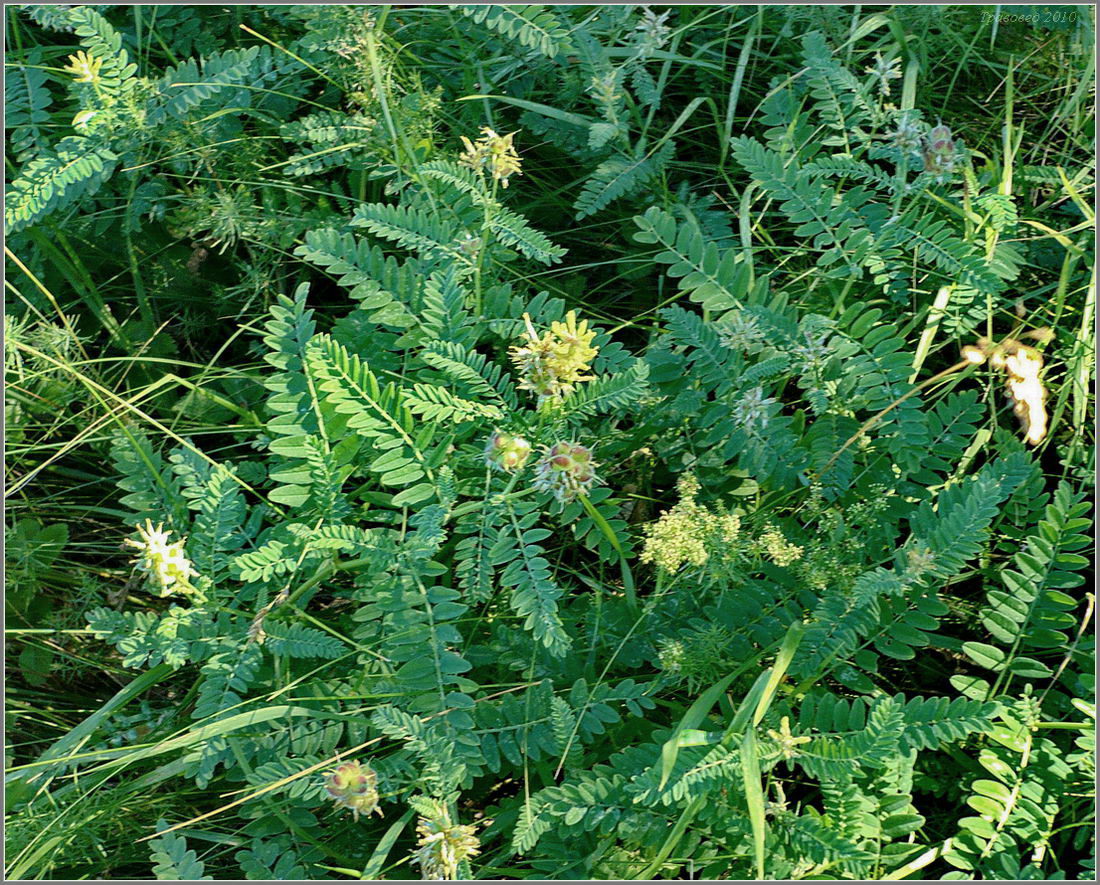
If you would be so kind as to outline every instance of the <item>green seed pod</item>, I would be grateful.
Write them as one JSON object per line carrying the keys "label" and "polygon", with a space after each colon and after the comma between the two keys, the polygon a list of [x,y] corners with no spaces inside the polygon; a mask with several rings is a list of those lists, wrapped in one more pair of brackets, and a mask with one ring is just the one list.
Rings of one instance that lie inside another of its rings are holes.
{"label": "green seed pod", "polygon": [[357,761],[349,761],[341,764],[325,775],[325,789],[329,796],[336,802],[337,806],[351,809],[356,820],[360,814],[368,815],[376,811],[382,817],[377,788],[377,777],[370,765],[363,765]]}
{"label": "green seed pod", "polygon": [[531,454],[532,446],[526,439],[499,431],[495,431],[490,437],[486,445],[484,456],[487,464],[496,469],[509,473],[513,473],[522,468]]}
{"label": "green seed pod", "polygon": [[541,491],[551,491],[560,502],[567,503],[573,501],[580,494],[586,494],[592,485],[599,479],[595,471],[597,464],[593,459],[592,450],[577,443],[560,441],[551,447],[544,449],[544,455],[535,465],[535,474],[534,487]]}

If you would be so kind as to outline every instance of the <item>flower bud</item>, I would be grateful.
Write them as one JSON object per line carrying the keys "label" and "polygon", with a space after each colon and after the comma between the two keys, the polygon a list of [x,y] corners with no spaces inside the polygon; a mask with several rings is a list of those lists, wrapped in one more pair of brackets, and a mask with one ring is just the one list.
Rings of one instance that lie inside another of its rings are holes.
{"label": "flower bud", "polygon": [[954,147],[951,130],[947,126],[940,124],[930,130],[928,136],[930,142],[931,150],[938,152],[943,152],[952,151]]}
{"label": "flower bud", "polygon": [[921,131],[919,126],[906,116],[898,124],[894,131],[889,134],[890,142],[898,149],[905,152],[919,150],[921,146]]}
{"label": "flower bud", "polygon": [[928,132],[922,154],[925,172],[933,175],[941,179],[945,179],[957,169],[961,159],[960,154],[949,127],[939,123]]}

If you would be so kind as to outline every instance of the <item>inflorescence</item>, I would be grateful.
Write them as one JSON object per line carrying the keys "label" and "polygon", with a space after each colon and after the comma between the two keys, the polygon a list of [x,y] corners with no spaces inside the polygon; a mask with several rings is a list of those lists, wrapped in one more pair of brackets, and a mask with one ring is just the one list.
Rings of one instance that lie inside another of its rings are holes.
{"label": "inflorescence", "polygon": [[570,311],[563,322],[552,322],[550,330],[540,336],[535,329],[529,315],[524,315],[526,327],[523,343],[512,347],[509,354],[521,377],[519,389],[531,391],[538,395],[540,403],[549,398],[562,396],[573,390],[576,383],[591,380],[591,376],[585,375],[598,351],[592,344],[597,332],[589,329],[585,319],[578,323],[575,311]]}
{"label": "inflorescence", "polygon": [[677,484],[681,499],[679,503],[663,513],[657,521],[646,527],[644,547],[640,557],[643,562],[651,562],[670,574],[675,572],[685,563],[700,567],[712,554],[725,556],[740,532],[740,519],[737,515],[714,512],[694,500],[700,489],[698,482],[691,473],[682,476]]}
{"label": "inflorescence", "polygon": [[152,579],[158,595],[163,597],[179,592],[187,592],[193,589],[188,579],[199,576],[184,551],[185,537],[173,542],[169,540],[172,531],[163,529],[163,523],[153,527],[151,520],[147,520],[144,526],[137,526],[140,540],[126,539],[124,543],[137,549],[139,553],[133,562]]}

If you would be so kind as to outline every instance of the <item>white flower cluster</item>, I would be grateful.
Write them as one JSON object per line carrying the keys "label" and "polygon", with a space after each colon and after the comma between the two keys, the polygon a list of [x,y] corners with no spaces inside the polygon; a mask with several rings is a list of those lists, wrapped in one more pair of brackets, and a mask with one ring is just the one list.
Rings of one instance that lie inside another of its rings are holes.
{"label": "white flower cluster", "polygon": [[163,530],[163,523],[153,527],[151,520],[147,520],[144,526],[138,526],[140,540],[126,539],[125,544],[137,548],[140,552],[133,562],[151,578],[158,596],[164,597],[177,593],[185,593],[194,589],[188,579],[199,576],[184,552],[185,538],[175,541],[170,541],[171,530]]}

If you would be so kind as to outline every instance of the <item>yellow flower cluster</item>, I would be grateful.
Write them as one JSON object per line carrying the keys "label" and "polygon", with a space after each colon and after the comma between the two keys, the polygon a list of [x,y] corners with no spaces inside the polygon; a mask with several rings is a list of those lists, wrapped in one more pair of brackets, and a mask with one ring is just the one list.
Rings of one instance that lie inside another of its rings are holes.
{"label": "yellow flower cluster", "polygon": [[176,592],[186,592],[193,589],[188,579],[199,576],[184,552],[185,539],[169,542],[171,531],[164,531],[162,523],[154,527],[149,519],[145,525],[137,528],[141,540],[126,539],[124,544],[137,548],[140,552],[133,562],[151,577],[156,586],[158,595],[164,597]]}
{"label": "yellow flower cluster", "polygon": [[554,396],[561,396],[573,390],[576,383],[592,379],[586,374],[599,349],[591,345],[597,333],[589,328],[585,319],[578,323],[575,311],[570,311],[563,322],[553,322],[549,331],[540,337],[534,328],[530,316],[525,313],[526,330],[523,343],[510,348],[510,358],[523,378],[518,388],[535,392],[541,401]]}
{"label": "yellow flower cluster", "polygon": [[740,518],[736,515],[713,512],[694,500],[700,489],[698,482],[692,474],[685,474],[676,484],[682,500],[672,508],[663,512],[658,520],[645,528],[645,540],[640,558],[642,562],[651,562],[670,574],[676,572],[685,562],[695,567],[704,564],[714,551],[728,552],[728,548],[737,539],[740,529]]}
{"label": "yellow flower cluster", "polygon": [[421,866],[422,878],[426,880],[452,880],[457,877],[458,867],[461,862],[480,853],[480,844],[473,825],[452,824],[446,809],[440,809],[437,815],[431,818],[420,818],[417,828],[418,844],[413,860]]}
{"label": "yellow flower cluster", "polygon": [[69,65],[62,69],[74,76],[74,82],[81,83],[93,83],[99,80],[100,71],[104,64],[104,60],[90,55],[81,49],[74,55],[68,57]]}
{"label": "yellow flower cluster", "polygon": [[462,164],[476,171],[487,168],[494,179],[500,182],[502,187],[507,188],[511,174],[522,174],[520,158],[513,145],[514,132],[501,136],[489,127],[484,127],[480,130],[484,135],[475,142],[471,142],[466,136],[460,136],[466,150],[459,159]]}
{"label": "yellow flower cluster", "polygon": [[803,548],[788,542],[781,532],[773,526],[768,525],[760,537],[759,542],[765,553],[777,566],[784,567],[802,558]]}
{"label": "yellow flower cluster", "polygon": [[982,338],[976,346],[968,345],[962,349],[964,358],[975,365],[981,365],[987,357],[994,368],[1006,370],[1006,389],[1025,435],[1025,442],[1035,446],[1045,438],[1048,427],[1048,419],[1045,407],[1047,393],[1039,377],[1043,364],[1043,358],[1038,351],[1013,339],[1008,339],[999,346],[993,346],[989,339]]}

